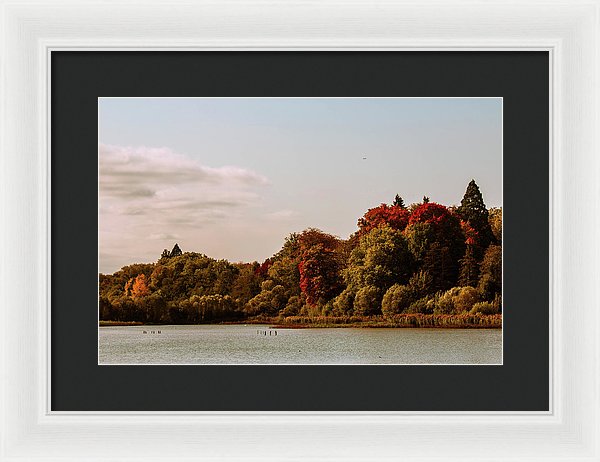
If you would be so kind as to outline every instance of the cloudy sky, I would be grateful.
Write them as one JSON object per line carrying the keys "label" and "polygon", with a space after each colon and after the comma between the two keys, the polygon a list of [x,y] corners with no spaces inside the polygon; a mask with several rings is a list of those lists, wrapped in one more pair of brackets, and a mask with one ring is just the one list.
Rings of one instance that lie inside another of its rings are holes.
{"label": "cloudy sky", "polygon": [[156,261],[165,247],[170,250],[177,241],[183,251],[194,251],[233,261],[262,261],[279,250],[286,235],[312,226],[344,238],[356,230],[356,221],[369,208],[392,201],[397,192],[408,203],[420,201],[423,195],[446,205],[459,203],[471,178],[478,182],[488,206],[501,206],[502,132],[502,99],[365,99],[221,98],[173,99],[99,98],[99,159],[100,187],[99,204],[100,272],[111,273],[130,263]]}

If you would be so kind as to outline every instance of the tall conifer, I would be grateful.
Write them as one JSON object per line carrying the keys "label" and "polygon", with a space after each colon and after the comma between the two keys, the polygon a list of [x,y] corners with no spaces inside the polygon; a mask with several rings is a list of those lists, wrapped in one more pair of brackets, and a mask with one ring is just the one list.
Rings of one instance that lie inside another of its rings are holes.
{"label": "tall conifer", "polygon": [[475,181],[471,180],[468,185],[460,206],[457,211],[461,218],[469,224],[478,234],[478,245],[481,249],[485,249],[490,243],[493,237],[489,221],[489,215],[479,188]]}

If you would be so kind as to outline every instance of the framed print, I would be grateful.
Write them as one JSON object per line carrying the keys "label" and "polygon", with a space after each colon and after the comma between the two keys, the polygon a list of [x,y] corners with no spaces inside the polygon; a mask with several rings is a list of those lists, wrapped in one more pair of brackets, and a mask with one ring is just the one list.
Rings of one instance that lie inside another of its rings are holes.
{"label": "framed print", "polygon": [[436,4],[287,3],[151,4],[35,3],[3,4],[1,174],[3,226],[2,291],[2,459],[217,459],[332,460],[431,459],[598,460],[598,356],[596,183],[598,172],[598,3]]}

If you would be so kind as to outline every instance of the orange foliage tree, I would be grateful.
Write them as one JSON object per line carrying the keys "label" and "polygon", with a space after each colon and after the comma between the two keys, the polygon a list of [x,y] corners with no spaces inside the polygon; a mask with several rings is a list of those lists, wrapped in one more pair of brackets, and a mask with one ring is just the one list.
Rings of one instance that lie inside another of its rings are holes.
{"label": "orange foliage tree", "polygon": [[131,287],[131,296],[135,299],[143,297],[151,294],[146,281],[146,276],[143,274],[139,274],[135,279]]}

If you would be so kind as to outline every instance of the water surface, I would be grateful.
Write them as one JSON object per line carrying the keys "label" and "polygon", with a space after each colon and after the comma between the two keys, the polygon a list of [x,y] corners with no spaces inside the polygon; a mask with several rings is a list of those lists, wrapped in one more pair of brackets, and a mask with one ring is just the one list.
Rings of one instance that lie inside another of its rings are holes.
{"label": "water surface", "polygon": [[267,326],[255,325],[196,325],[192,326],[124,326],[99,328],[99,364],[311,364],[502,364],[502,331],[498,329],[426,329],[404,328],[337,328],[271,329]]}

